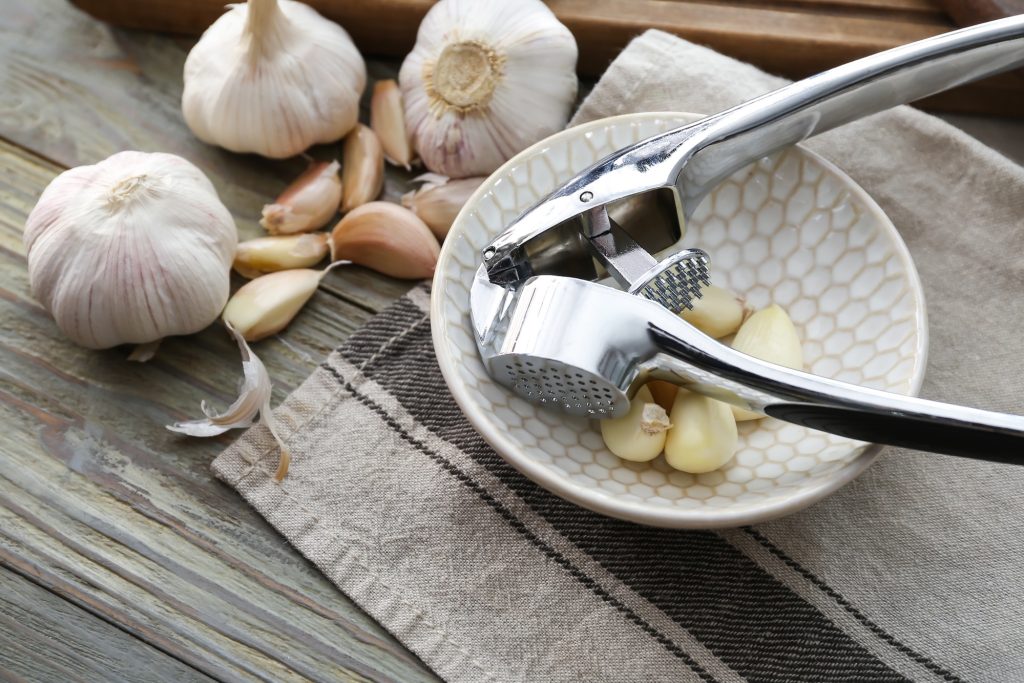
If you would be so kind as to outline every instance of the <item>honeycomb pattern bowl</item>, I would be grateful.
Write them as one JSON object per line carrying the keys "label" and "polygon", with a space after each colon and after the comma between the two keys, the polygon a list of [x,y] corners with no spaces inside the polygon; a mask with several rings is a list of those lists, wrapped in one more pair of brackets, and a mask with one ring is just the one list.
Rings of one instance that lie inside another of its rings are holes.
{"label": "honeycomb pattern bowl", "polygon": [[[445,242],[435,275],[431,306],[433,340],[440,367],[451,392],[470,422],[498,453],[521,472],[558,495],[595,511],[641,523],[678,528],[712,528],[750,524],[789,514],[828,495],[869,467],[879,448],[768,418],[740,423],[740,445],[735,457],[720,470],[696,476],[671,469],[662,456],[649,463],[624,462],[605,449],[596,422],[547,410],[515,396],[489,378],[478,356],[469,316],[469,291],[482,248],[520,213],[583,168],[621,147],[699,118],[692,114],[631,114],[592,122],[558,133],[517,155],[486,180],[462,210]],[[923,378],[927,344],[925,305],[916,269],[894,226],[864,191],[832,164],[799,146],[757,161],[734,174],[703,201],[687,228],[685,246],[703,248],[711,255],[712,281],[744,295],[756,309],[777,302],[790,313],[802,338],[807,370],[819,375],[899,393],[916,394]]]}

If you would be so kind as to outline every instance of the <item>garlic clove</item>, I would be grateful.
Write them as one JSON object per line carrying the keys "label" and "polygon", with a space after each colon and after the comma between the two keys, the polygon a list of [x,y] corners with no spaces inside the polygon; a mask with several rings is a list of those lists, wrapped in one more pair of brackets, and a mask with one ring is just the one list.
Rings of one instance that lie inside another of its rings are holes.
{"label": "garlic clove", "polygon": [[264,205],[260,224],[272,235],[283,235],[313,231],[327,224],[337,213],[342,198],[342,185],[338,173],[341,165],[336,161],[330,162],[313,162],[306,171],[290,184],[274,204]]}
{"label": "garlic clove", "polygon": [[273,158],[286,158],[299,154],[314,144],[334,142],[349,132],[358,120],[360,97],[366,85],[366,65],[349,36],[339,25],[324,18],[307,4],[288,0],[253,0],[232,6],[208,28],[190,52],[185,62],[182,110],[187,125],[200,140],[237,152],[252,152]]}
{"label": "garlic clove", "polygon": [[401,92],[396,81],[390,79],[376,82],[370,106],[370,125],[380,140],[385,157],[392,164],[410,169],[414,156],[410,137],[405,126],[404,111]]}
{"label": "garlic clove", "polygon": [[476,0],[472,2],[442,0],[431,7],[419,27],[416,44],[401,66],[398,80],[402,89],[406,124],[418,155],[428,169],[455,178],[488,175],[517,152],[565,127],[577,93],[576,63],[577,45],[571,33],[540,0],[522,0],[512,3],[499,0]]}
{"label": "garlic clove", "polygon": [[736,333],[749,311],[743,299],[728,289],[712,285],[702,287],[701,297],[694,300],[692,309],[682,311],[679,316],[711,337],[720,338]]}
{"label": "garlic clove", "polygon": [[674,401],[679,390],[678,386],[669,382],[661,380],[653,380],[648,382],[644,385],[649,389],[655,402],[667,411],[671,411]]}
{"label": "garlic clove", "polygon": [[325,272],[308,269],[292,269],[267,274],[252,280],[240,288],[229,300],[222,314],[223,320],[237,331],[246,341],[253,342],[274,334],[285,328],[312,296]]}
{"label": "garlic clove", "polygon": [[414,180],[427,180],[419,189],[405,194],[402,198],[402,205],[411,210],[425,222],[439,239],[444,239],[462,207],[485,179],[480,177],[451,180],[444,176],[428,173]]}
{"label": "garlic clove", "polygon": [[259,238],[239,243],[233,265],[234,269],[245,278],[253,279],[267,273],[291,269],[308,268],[320,262],[329,253],[327,233],[310,233],[304,234]]}
{"label": "garlic clove", "polygon": [[667,463],[675,469],[695,474],[713,471],[723,466],[732,458],[738,448],[738,432],[736,423],[729,405],[702,395],[680,390],[673,405],[670,418],[672,425],[668,432],[664,448]]}
{"label": "garlic clove", "polygon": [[387,202],[370,202],[359,207],[344,216],[331,233],[330,242],[332,262],[343,259],[397,278],[418,279],[432,277],[440,251],[437,240],[423,221],[409,210]]}
{"label": "garlic clove", "polygon": [[[755,312],[742,324],[734,339],[732,347],[736,350],[762,360],[800,371],[803,367],[803,357],[801,345],[796,329],[786,311],[776,304],[765,309]],[[742,421],[763,418],[763,414],[733,406],[733,411],[737,420]]]}
{"label": "garlic clove", "polygon": [[341,212],[346,213],[377,198],[383,189],[384,173],[384,160],[382,146],[375,133],[363,124],[358,124],[345,139],[343,150],[342,182],[343,190],[342,195]]}
{"label": "garlic clove", "polygon": [[260,359],[250,348],[241,334],[228,323],[227,328],[238,344],[242,358],[244,379],[238,397],[225,411],[217,413],[204,400],[200,407],[207,418],[176,423],[166,427],[170,431],[198,437],[216,436],[232,429],[249,427],[258,413],[280,447],[279,462],[275,477],[279,482],[286,475],[290,461],[290,456],[284,445],[270,408],[272,386],[268,372]]}
{"label": "garlic clove", "polygon": [[601,435],[607,448],[614,454],[622,459],[637,462],[644,462],[654,459],[662,452],[670,424],[665,410],[653,401],[650,390],[645,386],[640,389],[632,400],[629,412],[622,417],[604,420],[600,422]]}

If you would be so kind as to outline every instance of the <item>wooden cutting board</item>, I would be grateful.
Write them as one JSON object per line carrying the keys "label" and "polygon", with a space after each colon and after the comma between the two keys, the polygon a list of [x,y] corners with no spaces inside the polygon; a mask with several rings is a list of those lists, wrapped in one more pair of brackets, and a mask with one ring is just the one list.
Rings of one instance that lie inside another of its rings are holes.
{"label": "wooden cutting board", "polygon": [[[773,73],[797,79],[875,52],[956,28],[941,4],[952,5],[954,0],[679,0],[548,0],[548,5],[573,32],[580,46],[580,73],[597,77],[630,39],[648,28],[661,29],[756,65]],[[307,0],[319,12],[345,26],[364,54],[403,57],[414,44],[417,26],[434,0]],[[74,4],[100,19],[124,27],[197,35],[224,11],[224,0],[71,0]],[[1013,71],[924,100],[919,106],[939,110],[1024,116],[1024,75]],[[1012,6],[1020,0],[999,0],[989,5]],[[664,68],[683,68],[668,63]]]}

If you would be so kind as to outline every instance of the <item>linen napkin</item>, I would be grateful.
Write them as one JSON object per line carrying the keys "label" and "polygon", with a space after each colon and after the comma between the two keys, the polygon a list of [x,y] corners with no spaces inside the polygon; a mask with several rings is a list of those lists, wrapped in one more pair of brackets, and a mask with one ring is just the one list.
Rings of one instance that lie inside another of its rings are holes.
{"label": "linen napkin", "polygon": [[[1024,681],[1024,535],[1020,529],[1024,469],[888,448],[862,477],[814,507],[772,523],[721,532],[686,532],[644,527],[591,513],[550,495],[512,469],[471,429],[448,394],[433,356],[428,319],[428,289],[422,285],[351,337],[277,411],[294,462],[287,480],[275,483],[273,442],[262,427],[253,428],[216,460],[213,467],[324,573],[443,677],[451,681]],[[931,320],[931,355],[924,396],[1023,414],[1024,357],[1024,170],[935,118],[902,106],[822,136],[808,145],[841,166],[883,206],[910,247],[924,282]],[[574,122],[632,111],[718,111],[784,83],[753,68],[659,31],[640,36],[618,57],[581,107]]]}

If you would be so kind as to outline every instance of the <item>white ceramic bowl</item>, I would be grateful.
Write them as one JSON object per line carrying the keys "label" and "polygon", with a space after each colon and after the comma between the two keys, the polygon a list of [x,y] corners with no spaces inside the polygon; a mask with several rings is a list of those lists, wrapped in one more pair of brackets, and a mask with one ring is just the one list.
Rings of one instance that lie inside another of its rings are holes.
{"label": "white ceramic bowl", "polygon": [[[579,171],[618,148],[699,118],[694,114],[652,113],[627,115],[592,122],[558,133],[517,155],[485,181],[463,209],[444,244],[434,280],[431,310],[433,339],[439,365],[452,394],[471,423],[498,453],[525,475],[556,494],[600,513],[647,524],[685,528],[716,528],[755,523],[794,512],[828,495],[869,467],[878,448],[767,418],[740,424],[740,446],[734,459],[718,471],[696,476],[672,470],[661,457],[648,464],[622,461],[604,448],[596,422],[568,416],[525,402],[494,382],[485,371],[475,346],[469,315],[469,291],[481,249],[517,215]],[[705,249],[711,256],[713,282],[743,294],[756,309],[777,302],[790,313],[802,338],[807,370],[816,374],[899,393],[917,394],[923,377],[927,344],[925,305],[916,269],[894,226],[870,197],[834,165],[798,146],[756,162],[721,184],[701,205],[687,228],[685,246]]]}

